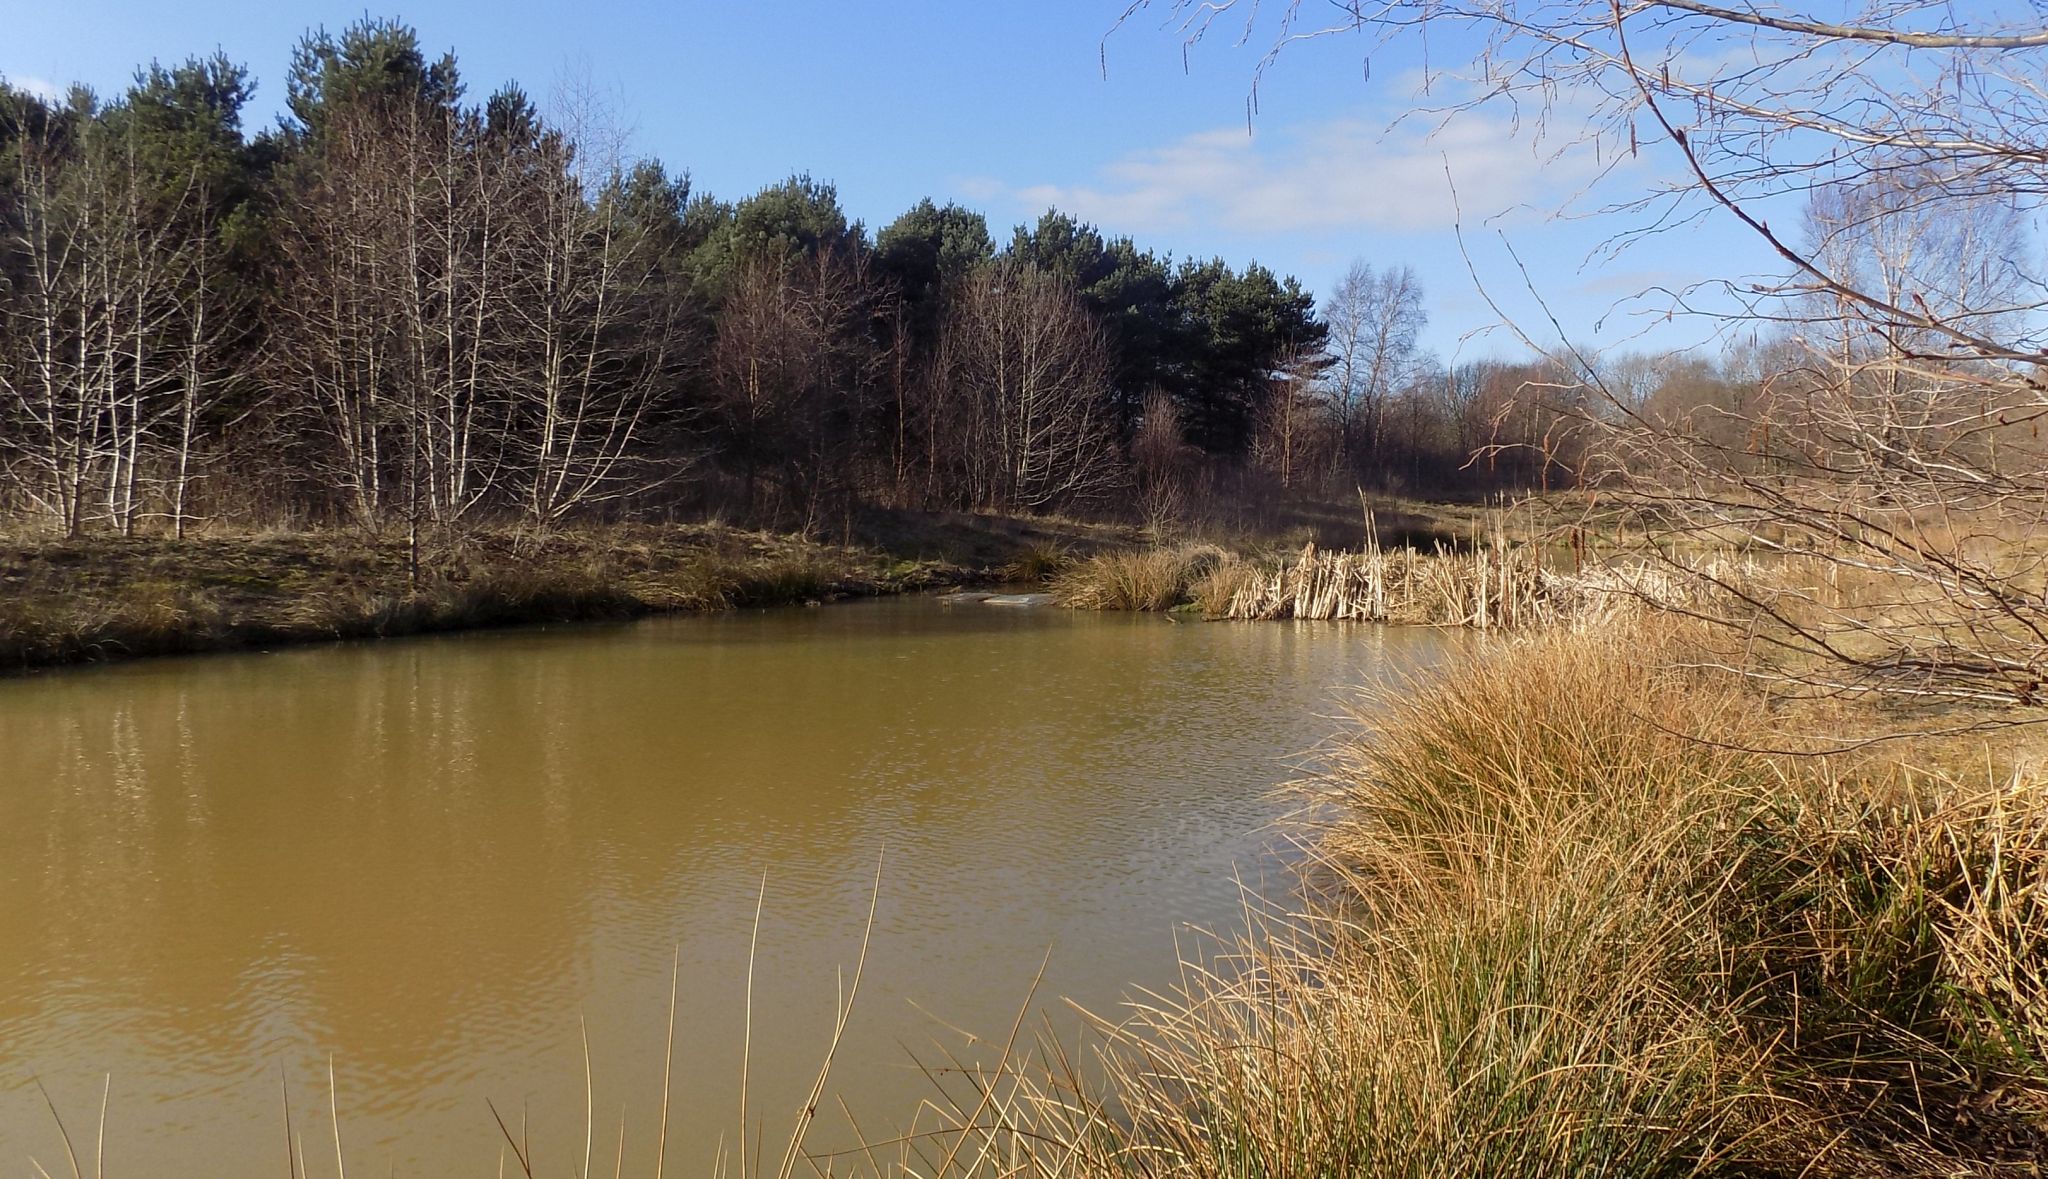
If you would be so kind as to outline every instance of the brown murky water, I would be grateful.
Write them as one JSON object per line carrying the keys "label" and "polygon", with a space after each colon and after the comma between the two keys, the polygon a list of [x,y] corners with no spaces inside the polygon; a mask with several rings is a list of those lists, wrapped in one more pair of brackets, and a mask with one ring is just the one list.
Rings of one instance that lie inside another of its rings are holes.
{"label": "brown murky water", "polygon": [[[1056,997],[1111,1011],[1130,987],[1170,981],[1177,929],[1230,927],[1240,911],[1239,885],[1274,869],[1269,788],[1328,732],[1349,687],[1441,654],[1446,635],[1333,624],[1213,624],[903,599],[832,607],[163,661],[0,682],[0,1173],[69,1172],[38,1076],[88,1154],[108,1073],[107,1174],[171,1179],[287,1175],[284,1084],[313,1176],[335,1173],[325,1069],[332,1056],[347,1166],[359,1175],[494,1176],[502,1142],[486,1100],[515,1121],[525,1110],[541,1170],[568,1176],[584,1151],[583,1024],[594,1069],[598,1154],[608,1168],[623,1113],[629,1173],[651,1174],[671,954],[680,946],[681,980],[669,1173],[704,1174],[737,1125],[745,977],[757,890],[767,879],[756,969],[750,1112],[775,1156],[828,1038],[842,974],[857,954],[877,857],[887,852],[868,971],[834,1080],[870,1137],[883,1137],[930,1090],[910,1059],[966,1030],[1001,1039],[1049,947],[1041,1004],[1059,1027],[1078,1022]],[[829,1100],[812,1143],[843,1146],[850,1136]]]}

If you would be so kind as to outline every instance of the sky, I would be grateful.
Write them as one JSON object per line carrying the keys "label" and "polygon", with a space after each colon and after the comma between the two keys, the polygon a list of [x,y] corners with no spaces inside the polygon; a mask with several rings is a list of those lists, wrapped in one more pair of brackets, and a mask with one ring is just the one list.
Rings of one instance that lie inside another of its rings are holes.
{"label": "sky", "polygon": [[[1271,33],[1219,28],[1191,48],[1163,6],[1118,23],[1128,0],[826,2],[439,0],[367,12],[412,24],[428,48],[454,50],[473,101],[515,79],[544,105],[564,80],[584,79],[604,94],[633,151],[689,173],[697,190],[736,199],[799,171],[836,185],[847,212],[878,229],[924,196],[985,211],[998,241],[1051,205],[1173,256],[1262,262],[1324,296],[1353,261],[1415,268],[1427,294],[1427,345],[1448,362],[1525,352],[1501,313],[1531,337],[1608,350],[1694,347],[1712,336],[1701,321],[1663,316],[1670,300],[1630,301],[1632,292],[1770,270],[1770,259],[1734,226],[1713,222],[1649,238],[1614,257],[1601,248],[1621,226],[1593,211],[1656,180],[1655,152],[1594,182],[1602,163],[1485,110],[1441,121],[1416,114],[1421,44],[1375,48],[1351,33],[1292,44],[1252,88]],[[141,64],[221,51],[249,68],[258,84],[250,129],[276,120],[292,44],[310,27],[342,28],[365,9],[272,0],[76,0],[66,5],[0,0],[0,74],[17,86],[53,92],[74,81],[114,94]],[[1441,66],[1459,47],[1440,41],[1427,49]]]}

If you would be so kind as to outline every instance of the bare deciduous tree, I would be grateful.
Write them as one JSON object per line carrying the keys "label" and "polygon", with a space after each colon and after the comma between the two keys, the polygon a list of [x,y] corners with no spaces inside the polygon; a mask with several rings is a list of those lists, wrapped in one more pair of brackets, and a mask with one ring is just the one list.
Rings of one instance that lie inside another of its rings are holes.
{"label": "bare deciduous tree", "polygon": [[1165,535],[1185,521],[1201,456],[1199,449],[1188,442],[1172,396],[1157,390],[1147,395],[1130,450],[1141,518],[1154,537]]}
{"label": "bare deciduous tree", "polygon": [[934,368],[934,438],[948,450],[957,485],[973,508],[1001,511],[1035,511],[1088,504],[1105,496],[1120,474],[1110,410],[1111,360],[1100,329],[1064,279],[1020,264],[1004,262],[987,265],[959,286],[944,324]]}
{"label": "bare deciduous tree", "polygon": [[214,354],[234,332],[231,298],[220,281],[215,200],[201,161],[159,158],[144,142],[133,95],[112,109],[97,111],[81,92],[69,110],[31,124],[12,147],[19,202],[0,223],[0,251],[19,280],[0,299],[0,461],[17,495],[70,535],[100,521],[128,534],[162,502],[179,536],[185,524],[198,419],[214,405],[224,382]]}
{"label": "bare deciduous tree", "polygon": [[620,136],[599,118],[588,99],[570,95],[567,131],[544,136],[525,196],[530,206],[510,263],[520,276],[509,313],[527,346],[517,350],[527,365],[512,381],[516,432],[510,442],[524,511],[535,524],[553,524],[582,507],[642,490],[660,478],[643,463],[646,433],[683,367],[678,309],[656,282],[655,245],[646,226],[635,224],[623,202]]}
{"label": "bare deciduous tree", "polygon": [[481,509],[514,510],[540,526],[645,485],[656,476],[641,463],[648,427],[679,369],[675,308],[650,280],[656,266],[643,227],[634,224],[620,200],[620,166],[596,134],[582,141],[546,125],[522,95],[508,90],[478,112],[411,97],[339,106],[325,114],[318,154],[297,162],[274,231],[279,265],[271,308],[273,381],[297,394],[284,408],[291,431],[319,439],[308,460],[359,523],[377,526],[401,509],[408,524],[454,525]]}
{"label": "bare deciduous tree", "polygon": [[[815,253],[761,256],[742,264],[722,305],[710,358],[711,408],[726,456],[740,469],[748,513],[784,514],[794,508],[807,529],[845,492],[866,397],[887,363],[867,330],[878,316],[880,296],[863,256],[826,246]],[[762,504],[764,481],[775,496],[773,503]]]}
{"label": "bare deciduous tree", "polygon": [[338,497],[356,523],[372,526],[383,523],[393,482],[413,451],[412,418],[404,376],[407,363],[397,297],[414,283],[400,218],[410,202],[408,165],[387,148],[383,123],[373,111],[345,107],[330,113],[323,128],[321,157],[300,161],[288,184],[273,231],[275,260],[268,360],[271,384],[288,392],[280,410],[283,432],[303,439],[300,469]]}
{"label": "bare deciduous tree", "polygon": [[1286,357],[1272,377],[1272,389],[1263,400],[1252,440],[1251,457],[1274,478],[1284,492],[1316,488],[1342,452],[1343,440],[1351,419],[1332,402],[1337,387],[1318,380],[1327,358],[1298,355]]}
{"label": "bare deciduous tree", "polygon": [[[1509,101],[1545,130],[1619,160],[1647,149],[1666,165],[1646,186],[1611,205],[1618,242],[1714,216],[1739,224],[1779,260],[1780,282],[1725,276],[1676,294],[1671,312],[1723,316],[1733,334],[1784,325],[1798,358],[1772,372],[1733,430],[1696,431],[1636,411],[1575,354],[1567,365],[1590,386],[1583,418],[1602,432],[1607,477],[1671,528],[1705,528],[1806,557],[1870,588],[1860,595],[1807,586],[1767,594],[1726,585],[1742,604],[1723,619],[1749,626],[1761,616],[1785,656],[1781,672],[1830,689],[2038,703],[2048,671],[2048,611],[2038,530],[2048,522],[2048,461],[2037,428],[2048,411],[2048,300],[2031,244],[2007,232],[2039,215],[2048,160],[2048,38],[2032,5],[1931,0],[1852,0],[1825,13],[1697,0],[1391,0],[1378,4],[1338,3],[1339,20],[1315,29],[1295,2],[1272,9],[1274,50],[1303,37],[1361,34],[1372,42],[1434,29],[1477,46],[1472,66],[1435,69],[1430,85],[1456,109]],[[1252,0],[1172,3],[1192,38],[1228,19],[1262,20]],[[1801,234],[1800,202],[1822,193]]]}
{"label": "bare deciduous tree", "polygon": [[72,159],[73,145],[64,141],[78,132],[74,120],[53,117],[36,126],[15,146],[20,201],[9,222],[22,280],[7,302],[6,372],[0,379],[9,397],[11,424],[5,435],[7,470],[19,496],[69,534],[84,526],[91,473],[102,457],[97,435],[110,359],[94,346],[112,332],[106,308],[95,292],[96,253],[108,245],[99,229],[101,177],[90,165]]}
{"label": "bare deciduous tree", "polygon": [[1427,320],[1421,286],[1412,269],[1405,266],[1378,271],[1362,261],[1355,261],[1336,287],[1325,311],[1332,362],[1325,377],[1340,426],[1339,463],[1350,477],[1358,478],[1379,461],[1387,404],[1413,374],[1418,357],[1418,340]]}

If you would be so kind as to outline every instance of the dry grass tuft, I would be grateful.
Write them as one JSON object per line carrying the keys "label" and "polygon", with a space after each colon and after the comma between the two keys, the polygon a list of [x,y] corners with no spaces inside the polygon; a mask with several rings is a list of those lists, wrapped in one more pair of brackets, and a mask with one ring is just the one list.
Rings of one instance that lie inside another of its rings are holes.
{"label": "dry grass tuft", "polygon": [[1072,1067],[1013,1068],[1002,1124],[956,1118],[955,1132],[987,1152],[1022,1151],[1030,1170],[1076,1176],[1921,1176],[2030,1174],[2047,1148],[2048,784],[2034,777],[1983,783],[1765,752],[1782,720],[1730,679],[1686,669],[1672,628],[1645,623],[1523,639],[1371,701],[1371,727],[1344,744],[1329,777],[1311,788],[1306,902],[1297,912],[1261,915],[1251,936],[1188,968],[1185,987],[1102,1029],[1107,1079],[1085,1084]]}
{"label": "dry grass tuft", "polygon": [[1001,568],[1000,575],[1004,582],[1038,584],[1050,582],[1075,564],[1074,554],[1067,544],[1054,540],[1029,544]]}
{"label": "dry grass tuft", "polygon": [[1189,597],[1205,618],[1218,619],[1228,617],[1234,603],[1259,590],[1269,577],[1269,571],[1258,563],[1242,559],[1232,559],[1219,564],[1190,587]]}
{"label": "dry grass tuft", "polygon": [[1232,561],[1228,553],[1212,545],[1196,544],[1102,553],[1089,558],[1060,574],[1051,584],[1055,600],[1063,605],[1081,609],[1132,611],[1168,611],[1185,602],[1192,587],[1216,569]]}

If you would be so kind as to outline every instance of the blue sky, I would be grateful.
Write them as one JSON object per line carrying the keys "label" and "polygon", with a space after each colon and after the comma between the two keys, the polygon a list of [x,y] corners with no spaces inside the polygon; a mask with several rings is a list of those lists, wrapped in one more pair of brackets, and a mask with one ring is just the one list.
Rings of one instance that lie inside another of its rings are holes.
{"label": "blue sky", "polygon": [[[1451,175],[1473,264],[1490,294],[1534,336],[1555,336],[1499,236],[1505,233],[1544,301],[1574,339],[1602,347],[1687,346],[1706,337],[1706,328],[1615,308],[1615,299],[1643,287],[1766,268],[1769,260],[1732,228],[1713,224],[1653,239],[1613,260],[1593,256],[1616,227],[1610,219],[1556,217],[1597,171],[1589,152],[1556,152],[1496,114],[1462,116],[1447,128],[1401,114],[1415,108],[1413,46],[1379,50],[1366,70],[1366,43],[1349,35],[1293,45],[1264,79],[1248,130],[1247,102],[1265,34],[1239,47],[1223,29],[1188,53],[1163,11],[1143,13],[1112,33],[1124,0],[789,2],[762,5],[686,0],[567,4],[532,0],[445,1],[369,11],[412,23],[428,47],[455,49],[473,99],[514,78],[544,103],[559,78],[584,76],[609,95],[635,151],[689,171],[700,189],[735,198],[799,170],[836,184],[849,213],[879,227],[924,195],[985,210],[999,239],[1051,203],[1158,250],[1264,263],[1324,294],[1352,259],[1417,268],[1429,297],[1431,347],[1449,359],[1521,352],[1513,337],[1498,330],[1452,233]],[[0,75],[38,89],[81,80],[104,92],[119,90],[137,64],[223,50],[258,80],[256,124],[275,118],[291,45],[309,26],[344,26],[363,9],[243,0],[84,0],[61,6],[8,0]],[[1649,179],[1655,164],[1641,163],[1577,199],[1587,209]],[[1432,44],[1437,65],[1459,47]]]}

